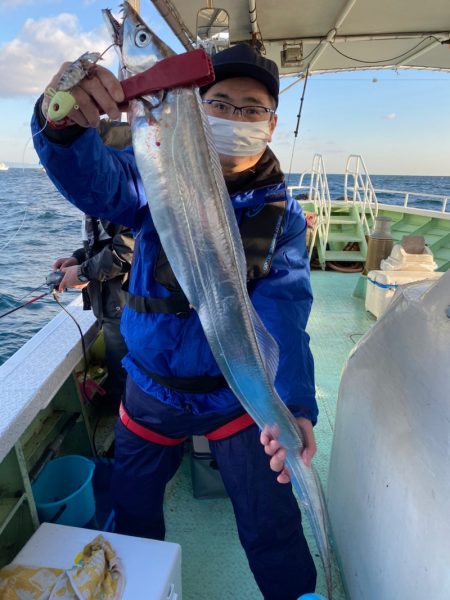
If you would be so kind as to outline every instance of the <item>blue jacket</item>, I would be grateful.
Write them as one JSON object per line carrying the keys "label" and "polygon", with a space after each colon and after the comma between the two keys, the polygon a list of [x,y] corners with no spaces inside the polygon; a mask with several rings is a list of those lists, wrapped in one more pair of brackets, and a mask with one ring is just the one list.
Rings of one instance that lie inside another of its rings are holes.
{"label": "blue jacket", "polygon": [[[82,211],[133,228],[137,239],[128,289],[132,294],[154,298],[167,296],[170,292],[153,278],[153,274],[160,247],[160,242],[152,221],[144,189],[131,148],[121,151],[105,146],[95,129],[89,129],[75,140],[65,144],[52,142],[44,133],[36,133],[41,129],[35,115],[32,121],[35,148],[48,175],[62,195]],[[316,422],[318,412],[315,396],[313,359],[309,347],[309,337],[305,330],[312,303],[308,257],[305,242],[306,222],[298,203],[289,196],[282,231],[278,240],[269,274],[256,282],[252,288],[251,299],[264,324],[278,342],[280,349],[280,361],[275,385],[280,396],[295,416],[304,416]],[[189,408],[195,414],[236,414],[240,403],[228,387],[207,394],[183,393],[161,386],[142,372],[133,362],[133,357],[149,371],[167,377],[187,378],[206,375],[215,376],[220,374],[195,311],[183,320],[173,314],[139,313],[127,306],[123,313],[121,327],[129,352],[123,363],[131,378],[146,392],[160,401],[179,408]],[[244,210],[261,202],[261,194],[257,190],[231,196],[238,222]]]}

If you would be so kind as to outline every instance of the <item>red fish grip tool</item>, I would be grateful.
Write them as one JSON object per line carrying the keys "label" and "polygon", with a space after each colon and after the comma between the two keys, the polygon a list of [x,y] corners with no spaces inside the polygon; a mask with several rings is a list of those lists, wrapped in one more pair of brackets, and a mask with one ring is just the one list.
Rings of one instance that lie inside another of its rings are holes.
{"label": "red fish grip tool", "polygon": [[[127,108],[126,102],[136,98],[172,88],[193,86],[200,87],[213,82],[215,77],[211,59],[202,48],[178,55],[174,55],[162,60],[147,70],[121,81],[121,85],[125,96],[125,102],[118,107],[125,112]],[[50,106],[49,106],[47,122],[53,129],[61,129],[74,123],[68,115],[73,108],[77,108],[75,98],[67,91],[56,92],[52,90]]]}
{"label": "red fish grip tool", "polygon": [[200,87],[213,82],[215,78],[213,66],[210,57],[202,48],[182,54],[171,56],[162,60],[143,72],[121,81],[126,101],[163,90],[180,87]]}

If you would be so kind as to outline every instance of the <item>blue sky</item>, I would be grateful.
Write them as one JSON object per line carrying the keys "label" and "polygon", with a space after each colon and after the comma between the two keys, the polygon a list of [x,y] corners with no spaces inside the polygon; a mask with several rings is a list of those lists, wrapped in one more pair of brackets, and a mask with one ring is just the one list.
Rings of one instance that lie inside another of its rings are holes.
{"label": "blue sky", "polygon": [[[299,134],[295,146],[292,171],[298,172],[309,169],[314,152],[322,153],[328,173],[343,172],[348,154],[362,154],[370,172],[376,174],[450,175],[450,73],[408,70],[396,72],[379,70],[368,72],[339,73],[311,77],[308,83]],[[109,43],[101,12],[101,8],[110,8],[117,13],[120,3],[106,3],[102,0],[0,0],[0,161],[37,164],[37,159],[29,139],[29,120],[35,101],[63,60],[74,60],[85,51],[103,51]],[[289,170],[302,85],[301,82],[280,96],[279,122],[272,145],[285,171]],[[146,22],[178,52],[182,49],[149,0],[141,0],[141,13]],[[114,69],[114,52],[110,50],[103,64]],[[287,87],[293,80],[283,79],[281,89]]]}

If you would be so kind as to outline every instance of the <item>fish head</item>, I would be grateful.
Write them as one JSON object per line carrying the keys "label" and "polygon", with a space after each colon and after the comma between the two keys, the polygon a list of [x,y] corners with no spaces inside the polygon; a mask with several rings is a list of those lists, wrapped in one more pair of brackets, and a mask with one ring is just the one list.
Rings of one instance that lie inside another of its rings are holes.
{"label": "fish head", "polygon": [[123,21],[119,23],[108,8],[102,11],[113,42],[119,54],[123,76],[128,77],[142,72],[150,68],[159,61],[175,54],[147,25],[140,16],[128,2],[124,2],[122,6]]}
{"label": "fish head", "polygon": [[102,12],[106,26],[112,38],[112,42],[119,50],[122,46],[122,27],[120,22],[116,20],[112,13],[110,9],[102,9]]}
{"label": "fish head", "polygon": [[[123,73],[122,47],[122,25],[113,15],[110,9],[102,9],[102,14],[108,31],[110,35],[119,60],[120,66],[120,73]],[[119,78],[123,79],[124,77],[120,76]]]}

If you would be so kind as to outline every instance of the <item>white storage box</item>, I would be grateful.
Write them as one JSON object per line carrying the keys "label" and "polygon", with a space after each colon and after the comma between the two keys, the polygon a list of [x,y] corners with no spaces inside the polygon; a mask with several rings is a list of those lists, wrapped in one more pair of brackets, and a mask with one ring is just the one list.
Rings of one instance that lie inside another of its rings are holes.
{"label": "white storage box", "polygon": [[47,523],[43,523],[15,558],[12,564],[18,564],[37,567],[49,567],[67,569],[72,567],[79,552],[100,533],[108,540],[122,561],[125,575],[125,587],[122,600],[181,600],[181,548],[178,544],[106,532]]}
{"label": "white storage box", "polygon": [[368,273],[365,306],[366,310],[372,313],[378,319],[388,306],[390,301],[394,295],[397,288],[402,285],[423,280],[436,280],[442,276],[443,272],[423,271],[389,271],[373,270]]}

